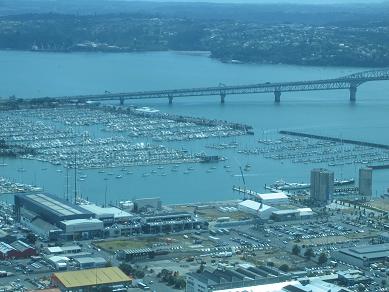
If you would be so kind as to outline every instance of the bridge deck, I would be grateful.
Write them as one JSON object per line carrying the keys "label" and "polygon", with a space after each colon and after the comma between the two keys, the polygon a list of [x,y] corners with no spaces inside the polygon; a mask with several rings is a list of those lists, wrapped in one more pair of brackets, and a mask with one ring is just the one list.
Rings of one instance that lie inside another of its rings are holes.
{"label": "bridge deck", "polygon": [[281,92],[311,91],[324,90],[350,89],[350,99],[355,98],[356,88],[360,85],[366,82],[372,81],[389,80],[389,69],[383,69],[381,70],[374,70],[361,72],[339,78],[322,80],[272,83],[266,83],[231,86],[223,86],[199,88],[179,89],[166,90],[146,91],[119,93],[112,93],[85,95],[69,96],[55,97],[54,99],[66,101],[91,101],[112,100],[119,99],[122,103],[128,99],[143,99],[168,98],[170,103],[173,98],[180,97],[213,96],[221,96],[223,102],[226,95],[252,94],[257,93],[274,93],[279,102]]}

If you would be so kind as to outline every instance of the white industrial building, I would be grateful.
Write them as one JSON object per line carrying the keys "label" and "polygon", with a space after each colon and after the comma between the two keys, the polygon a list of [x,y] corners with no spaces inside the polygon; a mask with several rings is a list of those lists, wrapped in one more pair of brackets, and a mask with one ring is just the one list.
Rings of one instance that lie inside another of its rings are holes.
{"label": "white industrial building", "polygon": [[281,192],[276,192],[278,193],[273,193],[257,194],[257,199],[263,203],[267,205],[273,206],[280,205],[286,205],[289,203],[289,199],[287,195],[285,193]]}
{"label": "white industrial building", "polygon": [[158,197],[154,197],[152,198],[146,198],[136,199],[134,202],[134,211],[139,212],[141,212],[149,210],[160,210],[162,205],[161,204],[161,199]]}
{"label": "white industrial building", "polygon": [[128,201],[120,201],[119,203],[119,207],[123,210],[130,212],[132,212],[134,209],[134,203],[132,201],[126,200]]}
{"label": "white industrial building", "polygon": [[371,264],[379,262],[386,262],[389,258],[389,243],[385,243],[383,244],[379,244],[363,246],[359,246],[350,248],[341,249],[334,253],[333,257],[341,261],[360,267],[368,266]]}
{"label": "white industrial building", "polygon": [[104,258],[100,257],[81,257],[79,258],[75,258],[74,260],[79,268],[81,269],[96,268],[101,268],[106,266],[107,262]]}
{"label": "white industrial building", "polygon": [[95,218],[100,220],[104,222],[104,225],[111,225],[115,223],[125,223],[129,221],[133,215],[127,212],[115,207],[101,207],[94,204],[87,204],[83,205],[79,205],[79,207],[92,213],[93,213]]}
{"label": "white industrial building", "polygon": [[77,239],[84,238],[86,239],[95,237],[101,237],[103,231],[104,225],[103,221],[93,218],[91,219],[80,219],[66,220],[60,222],[62,230],[64,230],[64,236],[70,239]]}
{"label": "white industrial building", "polygon": [[295,280],[277,283],[269,284],[258,285],[254,286],[230,289],[214,290],[214,292],[248,292],[246,291],[255,292],[352,292],[352,290],[347,289],[343,287],[318,279],[311,278],[313,279],[300,280]]}
{"label": "white industrial building", "polygon": [[68,265],[68,263],[70,260],[68,257],[64,256],[49,256],[51,257],[47,257],[46,259],[50,264],[54,266],[56,270],[66,270]]}
{"label": "white industrial building", "polygon": [[47,253],[53,255],[60,255],[73,254],[78,253],[82,251],[81,247],[77,245],[73,245],[69,246],[59,246],[47,247],[46,250]]}
{"label": "white industrial building", "polygon": [[238,265],[236,268],[230,268],[220,267],[214,270],[206,269],[200,273],[193,272],[186,275],[186,292],[277,292],[351,292],[351,290],[344,288],[333,283],[339,278],[337,274],[332,274],[314,277],[296,277],[290,273],[285,273],[274,268],[266,266]]}
{"label": "white industrial building", "polygon": [[265,219],[269,219],[273,211],[276,211],[277,209],[273,207],[266,205],[262,203],[250,200],[246,200],[241,202],[238,204],[238,209],[242,212],[254,215],[258,215],[260,218]]}

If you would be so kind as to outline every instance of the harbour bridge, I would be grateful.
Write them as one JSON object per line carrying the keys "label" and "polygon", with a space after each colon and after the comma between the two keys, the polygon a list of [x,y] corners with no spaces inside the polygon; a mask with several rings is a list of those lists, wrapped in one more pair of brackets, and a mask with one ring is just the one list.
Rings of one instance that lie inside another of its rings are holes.
{"label": "harbour bridge", "polygon": [[282,92],[300,92],[305,91],[334,90],[345,89],[349,90],[349,94],[350,102],[356,102],[357,89],[361,84],[372,81],[389,80],[389,68],[365,71],[337,78],[320,80],[270,83],[270,82],[255,84],[230,86],[222,85],[211,87],[166,90],[144,91],[121,93],[113,93],[107,92],[104,94],[82,95],[57,97],[53,99],[64,101],[76,101],[81,102],[92,101],[119,100],[122,106],[125,100],[138,99],[157,99],[166,98],[171,105],[174,98],[183,97],[216,96],[220,96],[221,103],[224,103],[227,95],[255,94],[260,93],[273,93],[275,102],[280,104]]}

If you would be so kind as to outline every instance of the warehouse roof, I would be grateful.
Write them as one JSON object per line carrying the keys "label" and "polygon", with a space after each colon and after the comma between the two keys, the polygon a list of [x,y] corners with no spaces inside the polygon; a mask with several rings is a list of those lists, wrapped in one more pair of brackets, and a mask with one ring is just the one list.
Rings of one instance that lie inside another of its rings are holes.
{"label": "warehouse roof", "polygon": [[284,199],[288,199],[288,197],[285,193],[281,192],[276,192],[278,193],[272,193],[258,194],[258,197],[263,200],[271,200]]}
{"label": "warehouse roof", "polygon": [[86,204],[84,205],[80,205],[81,208],[91,212],[95,214],[95,215],[99,217],[108,216],[112,216],[115,218],[125,218],[133,216],[133,215],[118,208],[114,207],[105,207],[105,208],[98,206],[94,204]]}
{"label": "warehouse roof", "polygon": [[101,285],[121,283],[128,282],[132,280],[117,267],[109,267],[107,268],[101,268],[84,270],[70,271],[68,272],[54,273],[54,277],[66,288],[86,287],[88,286]]}
{"label": "warehouse roof", "polygon": [[90,263],[101,264],[105,264],[107,262],[104,258],[100,257],[81,257],[79,258],[75,258],[75,261],[80,264],[86,264]]}
{"label": "warehouse roof", "polygon": [[385,243],[387,244],[380,244],[357,247],[356,247],[339,250],[339,252],[358,258],[363,259],[363,258],[370,259],[381,258],[388,257],[389,253],[389,243]]}
{"label": "warehouse roof", "polygon": [[89,219],[79,219],[65,220],[60,222],[67,226],[83,224],[96,223],[102,223],[102,221],[98,219],[93,218]]}
{"label": "warehouse roof", "polygon": [[279,210],[273,211],[274,214],[281,215],[299,214],[300,213],[299,210],[295,209],[288,209],[286,210]]}
{"label": "warehouse roof", "polygon": [[5,254],[11,251],[16,251],[16,249],[10,245],[6,243],[2,242],[0,242],[0,253]]}
{"label": "warehouse roof", "polygon": [[250,200],[246,200],[239,203],[239,206],[241,206],[254,210],[264,211],[268,209],[274,209],[273,207],[263,204],[262,203],[262,207],[260,202],[258,202]]}
{"label": "warehouse roof", "polygon": [[50,256],[52,257],[49,257],[46,259],[52,262],[55,263],[67,262],[71,260],[67,257],[63,256]]}
{"label": "warehouse roof", "polygon": [[92,214],[87,211],[82,209],[77,206],[59,198],[48,194],[38,193],[32,193],[30,194],[16,194],[17,197],[23,199],[27,200],[59,216],[71,216],[85,214]]}
{"label": "warehouse roof", "polygon": [[33,219],[31,223],[36,227],[45,232],[54,231],[61,231],[61,229],[50,223],[46,221],[41,218],[37,217],[38,218]]}
{"label": "warehouse roof", "polygon": [[77,245],[73,245],[69,246],[61,246],[47,247],[47,250],[51,253],[63,253],[77,251],[81,251],[81,247]]}
{"label": "warehouse roof", "polygon": [[23,252],[29,249],[34,249],[33,247],[22,241],[18,240],[16,241],[11,244],[12,246],[12,247],[21,252]]}

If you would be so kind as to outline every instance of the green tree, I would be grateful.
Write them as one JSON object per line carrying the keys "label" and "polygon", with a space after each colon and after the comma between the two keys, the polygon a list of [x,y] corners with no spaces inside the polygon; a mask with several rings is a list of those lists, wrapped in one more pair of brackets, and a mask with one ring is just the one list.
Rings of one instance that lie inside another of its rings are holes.
{"label": "green tree", "polygon": [[286,264],[284,264],[280,266],[279,269],[284,272],[288,272],[289,270],[289,266]]}
{"label": "green tree", "polygon": [[133,273],[134,271],[133,267],[130,264],[126,263],[121,263],[119,266],[119,267],[124,273],[128,275]]}
{"label": "green tree", "polygon": [[30,232],[26,235],[26,241],[30,244],[35,244],[37,240],[37,239],[36,235]]}
{"label": "green tree", "polygon": [[185,277],[178,277],[175,282],[175,286],[173,286],[177,289],[184,289],[186,286],[186,282],[184,278]]}
{"label": "green tree", "polygon": [[307,248],[304,254],[304,258],[305,256],[308,260],[309,259],[314,256],[314,253],[312,248]]}
{"label": "green tree", "polygon": [[205,267],[206,266],[202,263],[197,271],[197,273],[202,273],[204,271]]}
{"label": "green tree", "polygon": [[301,248],[296,244],[295,244],[292,249],[292,254],[297,255],[299,255],[301,251]]}
{"label": "green tree", "polygon": [[321,253],[319,256],[318,260],[318,264],[321,265],[327,262],[328,258],[326,254],[325,253]]}

